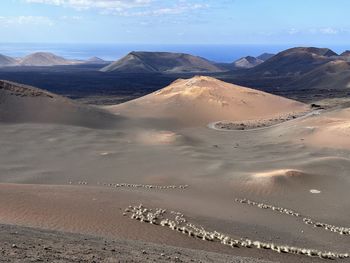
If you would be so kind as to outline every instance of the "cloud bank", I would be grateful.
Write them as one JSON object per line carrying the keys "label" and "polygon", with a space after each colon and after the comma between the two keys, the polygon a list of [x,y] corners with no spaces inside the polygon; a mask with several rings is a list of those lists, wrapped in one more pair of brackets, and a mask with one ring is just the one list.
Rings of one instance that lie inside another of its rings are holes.
{"label": "cloud bank", "polygon": [[183,14],[194,10],[205,9],[210,6],[203,1],[191,0],[160,1],[162,0],[24,0],[28,3],[44,4],[67,7],[73,8],[79,10],[89,10],[94,9],[98,10],[103,14],[110,14],[130,16],[150,16],[173,15]]}

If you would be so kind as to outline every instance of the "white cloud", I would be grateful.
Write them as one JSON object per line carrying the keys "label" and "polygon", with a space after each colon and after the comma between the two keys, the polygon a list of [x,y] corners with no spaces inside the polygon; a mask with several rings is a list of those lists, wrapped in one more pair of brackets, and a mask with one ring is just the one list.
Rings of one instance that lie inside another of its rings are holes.
{"label": "white cloud", "polygon": [[83,20],[83,17],[81,16],[61,16],[60,19],[66,21],[78,21]]}
{"label": "white cloud", "polygon": [[154,0],[26,0],[26,2],[31,3],[49,4],[59,6],[71,7],[80,10],[96,8],[101,9],[121,11],[122,10],[132,8],[142,7],[146,6]]}
{"label": "white cloud", "polygon": [[120,13],[121,15],[128,16],[154,16],[171,15],[175,15],[184,14],[193,11],[201,9],[204,9],[208,7],[208,5],[202,4],[193,4],[183,3],[183,1],[178,4],[173,6],[161,8],[157,8],[140,11],[136,11],[128,12],[128,11]]}
{"label": "white cloud", "polygon": [[0,16],[0,26],[7,27],[11,26],[12,25],[38,25],[53,26],[54,22],[49,18],[44,16]]}
{"label": "white cloud", "polygon": [[288,33],[289,35],[293,35],[299,33],[300,31],[299,30],[295,28],[290,28],[292,29],[289,29]]}
{"label": "white cloud", "polygon": [[161,0],[24,0],[29,3],[47,4],[66,7],[70,7],[79,10],[97,9],[103,14],[111,14],[129,16],[150,16],[173,15],[187,13],[196,10],[208,8],[208,4],[199,3],[191,0],[174,0],[171,4]]}
{"label": "white cloud", "polygon": [[321,28],[320,31],[322,34],[334,35],[338,33],[338,30],[330,27],[325,27],[327,28]]}

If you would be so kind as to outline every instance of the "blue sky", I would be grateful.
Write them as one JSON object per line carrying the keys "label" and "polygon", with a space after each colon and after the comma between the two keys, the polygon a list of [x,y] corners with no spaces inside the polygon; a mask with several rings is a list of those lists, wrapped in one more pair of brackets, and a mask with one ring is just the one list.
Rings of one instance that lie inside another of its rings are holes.
{"label": "blue sky", "polygon": [[172,44],[284,44],[307,45],[348,44],[350,40],[350,21],[347,16],[350,9],[350,0],[219,0],[62,0],[0,0],[0,33],[2,37],[1,42],[41,42],[64,43],[137,43]]}

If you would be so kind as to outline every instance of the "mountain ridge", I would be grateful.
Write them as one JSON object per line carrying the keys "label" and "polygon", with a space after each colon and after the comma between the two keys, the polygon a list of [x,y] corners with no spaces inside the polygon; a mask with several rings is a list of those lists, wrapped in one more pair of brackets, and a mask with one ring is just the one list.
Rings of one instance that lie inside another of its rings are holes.
{"label": "mountain ridge", "polygon": [[132,51],[122,58],[101,69],[102,72],[118,72],[141,73],[165,73],[208,72],[220,72],[224,70],[215,65],[208,60],[201,57],[183,53],[163,52]]}

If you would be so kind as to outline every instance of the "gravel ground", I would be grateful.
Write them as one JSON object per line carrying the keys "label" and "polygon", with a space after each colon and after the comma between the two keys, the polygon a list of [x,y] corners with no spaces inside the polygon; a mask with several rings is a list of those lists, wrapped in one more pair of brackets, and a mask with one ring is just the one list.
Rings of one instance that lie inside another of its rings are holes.
{"label": "gravel ground", "polygon": [[118,240],[111,240],[90,236],[62,232],[48,231],[22,227],[5,225],[0,225],[0,262],[91,262],[175,262],[220,262],[251,263],[258,263],[269,262],[256,259],[220,254],[197,250],[186,249],[136,241]]}

